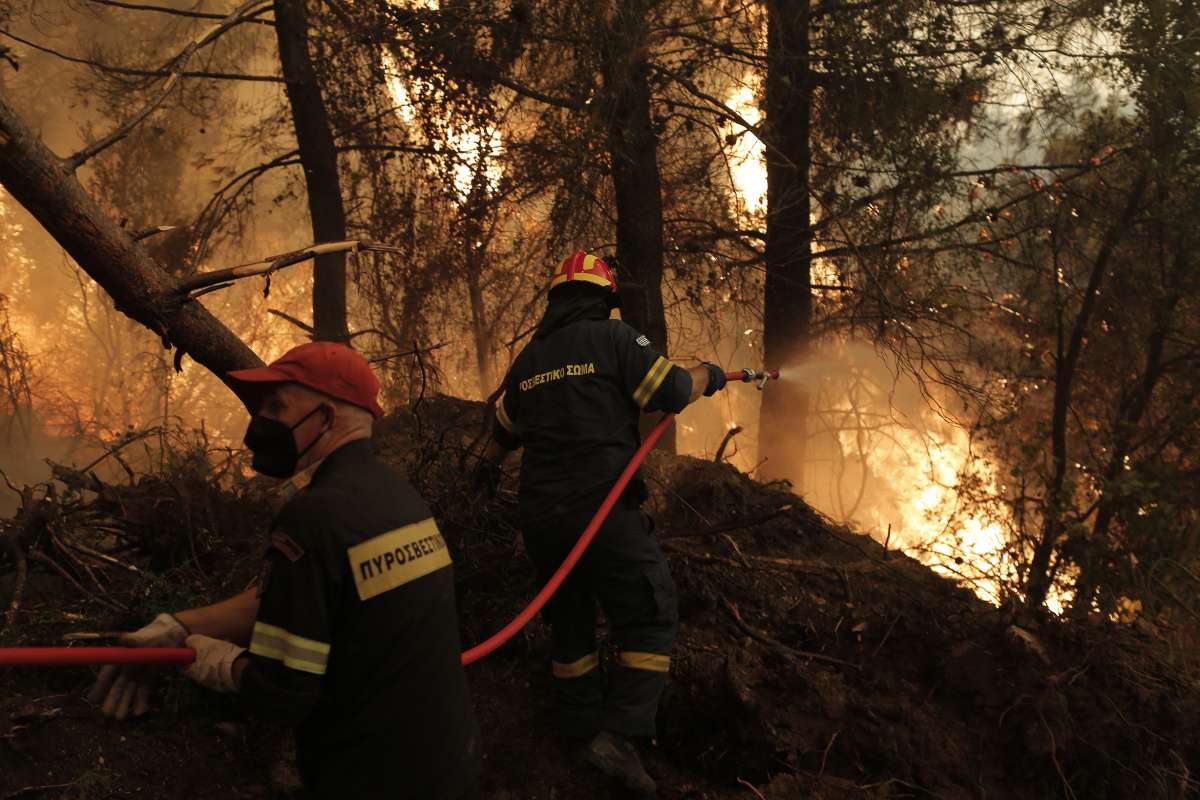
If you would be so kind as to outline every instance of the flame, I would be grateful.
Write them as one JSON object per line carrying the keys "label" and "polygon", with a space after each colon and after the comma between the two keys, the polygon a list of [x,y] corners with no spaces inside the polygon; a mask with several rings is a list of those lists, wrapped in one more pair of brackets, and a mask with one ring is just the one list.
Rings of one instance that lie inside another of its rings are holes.
{"label": "flame", "polygon": [[[31,361],[31,394],[35,439],[2,455],[16,459],[36,459],[52,452],[57,459],[67,452],[87,452],[98,441],[117,441],[131,430],[160,426],[187,429],[203,426],[211,444],[238,446],[244,424],[244,410],[232,395],[205,370],[193,367],[176,374],[158,338],[115,308],[106,292],[91,280],[6,193],[0,191],[0,292],[9,296],[9,323]],[[301,335],[291,325],[266,314],[267,306],[295,313],[309,297],[305,272],[282,273],[276,280],[269,299],[262,296],[261,287],[247,283],[204,299],[242,340],[268,359],[295,343]],[[256,243],[282,251],[288,246],[259,239]],[[42,480],[42,475],[26,471],[24,480]]]}
{"label": "flame", "polygon": [[[940,425],[937,434],[896,423],[885,437],[875,437],[863,454],[864,468],[871,474],[872,494],[890,497],[889,503],[868,503],[866,509],[845,522],[854,524],[882,541],[889,538],[914,557],[942,574],[968,583],[980,597],[996,603],[1000,600],[1000,582],[1011,582],[1017,575],[1007,554],[1004,520],[991,518],[982,512],[964,514],[959,489],[960,476],[972,469],[983,493],[996,497],[996,470],[993,464],[972,454],[967,432],[957,427]],[[727,155],[738,213],[752,215],[766,212],[767,180],[763,143],[746,127],[729,121],[724,128],[729,149]],[[756,100],[757,86],[750,75],[726,97],[726,104],[752,126],[759,124],[762,115]],[[817,255],[811,262],[813,284],[832,286],[844,285],[836,264]],[[838,435],[844,452],[857,453],[856,431],[841,431]],[[833,518],[840,516],[833,501],[814,496],[807,499]],[[1054,595],[1048,603],[1052,610],[1061,611],[1061,599]],[[840,398],[833,404],[848,406],[848,399]]]}
{"label": "flame", "polygon": [[[1001,600],[1000,583],[1015,577],[1006,553],[1006,536],[1003,520],[992,518],[982,512],[964,512],[958,484],[962,476],[971,472],[985,494],[996,494],[996,471],[993,464],[972,454],[967,432],[951,425],[937,432],[896,425],[886,437],[877,437],[864,454],[869,472],[885,484],[892,503],[870,505],[856,516],[855,522],[881,541],[889,537],[907,553],[943,575],[967,582],[980,597],[995,603]],[[856,445],[854,431],[839,432],[842,446],[852,453]]]}
{"label": "flame", "polygon": [[[721,128],[728,144],[727,163],[734,190],[729,194],[734,203],[734,212],[745,216],[766,214],[768,185],[764,145],[752,130],[736,122],[728,121]],[[760,82],[755,73],[748,73],[741,84],[726,97],[725,104],[748,124],[757,127],[763,117],[757,99],[758,89]],[[831,261],[817,257],[812,260],[810,268],[814,285],[842,286],[840,273]],[[818,221],[814,214],[812,222]]]}
{"label": "flame", "polygon": [[[755,215],[765,212],[767,184],[763,144],[754,132],[740,124],[731,121],[722,126],[727,141],[733,141],[728,157],[729,171],[736,191],[731,195],[737,202],[736,212],[746,215]],[[726,105],[752,126],[757,126],[761,119],[762,114],[757,102],[757,85],[752,76],[749,82],[738,87],[727,97]]]}
{"label": "flame", "polygon": [[[1001,498],[1006,488],[1000,484],[998,464],[974,448],[968,431],[938,414],[925,400],[926,406],[904,419],[894,406],[884,410],[890,418],[862,444],[859,430],[839,430],[837,436],[843,453],[860,453],[869,500],[856,509],[849,519],[842,520],[899,549],[939,573],[969,586],[980,598],[996,604],[1003,600],[1004,588],[1018,586],[1020,575],[1008,533],[1012,528],[1011,512],[1003,504],[970,502],[974,498]],[[1058,585],[1047,594],[1047,609],[1060,615],[1069,600],[1069,591]],[[851,406],[848,393],[831,405],[846,412]],[[818,506],[830,503],[817,497],[812,498]],[[826,513],[837,518],[835,509],[821,508]],[[972,499],[966,496],[963,488],[970,484]]]}
{"label": "flame", "polygon": [[[482,167],[484,180],[489,191],[497,185],[503,174],[502,168],[494,157],[502,148],[502,137],[499,128],[493,127],[480,131],[452,127],[447,131],[446,140],[439,144],[458,157],[453,170],[453,181],[459,201],[465,200],[472,188],[477,171]],[[409,86],[394,55],[386,49],[381,52],[380,63],[386,78],[387,89],[395,103],[397,116],[407,125],[416,121],[417,112]],[[436,8],[437,3],[430,0],[418,0],[417,5],[428,8]],[[399,7],[414,4],[388,0],[393,5]],[[422,84],[420,88],[428,88],[428,84]]]}

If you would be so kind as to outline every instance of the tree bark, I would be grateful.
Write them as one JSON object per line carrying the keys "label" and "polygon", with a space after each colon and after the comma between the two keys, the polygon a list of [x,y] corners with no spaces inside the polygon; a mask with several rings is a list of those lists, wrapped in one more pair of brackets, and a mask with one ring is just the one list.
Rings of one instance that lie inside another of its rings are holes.
{"label": "tree bark", "polygon": [[[347,238],[345,213],[340,188],[336,147],[327,111],[309,52],[306,0],[275,0],[275,23],[281,64],[302,166],[304,172],[314,242],[340,241]],[[314,340],[344,341],[348,339],[345,252],[322,254],[315,259],[312,296]]]}
{"label": "tree bark", "polygon": [[[609,28],[602,67],[604,91],[609,103],[607,142],[611,165],[616,214],[616,249],[619,266],[618,283],[621,287],[622,319],[641,332],[664,354],[668,353],[668,338],[662,293],[663,267],[663,215],[661,178],[657,155],[658,141],[652,120],[647,41],[650,9],[656,4],[651,0],[625,0],[618,4],[613,22]],[[675,430],[671,427],[661,439],[658,448],[675,452]]]}
{"label": "tree bark", "polygon": [[175,346],[224,380],[226,371],[262,365],[261,360],[236,336],[197,302],[179,302],[178,282],[164,271],[129,235],[102,211],[60,159],[29,129],[0,94],[0,183],[26,208],[93,280],[113,298],[120,311],[162,337],[164,346]]}
{"label": "tree bark", "polygon": [[[809,57],[809,0],[768,0],[768,59],[764,123],[767,170],[767,220],[765,250],[766,272],[764,292],[764,365],[774,368],[801,361],[810,350],[813,297],[811,283],[812,244],[811,205],[809,186],[812,160],[810,138],[812,87]],[[765,459],[762,469],[767,478],[788,478],[802,491],[809,396],[802,386],[781,382],[763,393],[759,427],[760,457]]]}

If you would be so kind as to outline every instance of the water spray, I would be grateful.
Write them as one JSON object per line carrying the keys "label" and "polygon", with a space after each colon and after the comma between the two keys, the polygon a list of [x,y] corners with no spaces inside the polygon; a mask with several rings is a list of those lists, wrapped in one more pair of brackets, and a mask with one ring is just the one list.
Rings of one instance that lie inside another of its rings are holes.
{"label": "water spray", "polygon": [[[647,436],[626,466],[566,558],[546,584],[520,613],[500,631],[462,654],[462,664],[470,664],[495,651],[525,626],[546,604],[579,561],[648,454],[677,416],[668,412]],[[195,652],[191,648],[119,647],[34,647],[30,648],[0,648],[0,666],[72,666],[114,664],[188,664],[194,662]],[[759,391],[770,381],[779,379],[779,370],[745,369],[726,373],[728,382],[757,383]]]}

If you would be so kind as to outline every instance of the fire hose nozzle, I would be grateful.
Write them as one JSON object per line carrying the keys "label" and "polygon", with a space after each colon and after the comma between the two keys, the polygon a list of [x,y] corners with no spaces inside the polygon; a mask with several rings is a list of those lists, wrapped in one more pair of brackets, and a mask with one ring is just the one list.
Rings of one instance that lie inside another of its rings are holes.
{"label": "fire hose nozzle", "polygon": [[758,389],[762,390],[769,381],[779,379],[779,372],[776,370],[758,370],[746,368],[739,373],[731,373],[730,379],[735,379],[747,383],[758,382]]}

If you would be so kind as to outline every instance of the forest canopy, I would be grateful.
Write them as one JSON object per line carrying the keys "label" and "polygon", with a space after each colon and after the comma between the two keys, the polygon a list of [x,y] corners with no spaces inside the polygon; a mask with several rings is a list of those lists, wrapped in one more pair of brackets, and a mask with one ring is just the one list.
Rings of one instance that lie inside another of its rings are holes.
{"label": "forest canopy", "polygon": [[[346,341],[373,360],[393,411],[435,392],[489,401],[540,316],[551,269],[577,247],[609,259],[619,272],[623,318],[679,363],[782,368],[785,379],[761,394],[743,392],[683,416],[672,447],[789,484],[816,508],[953,575],[993,602],[1013,600],[1075,614],[1195,621],[1197,610],[1200,341],[1196,264],[1200,141],[1200,10],[1180,0],[932,1],[468,0],[284,0],[229,3],[4,0],[0,7],[0,421],[10,475],[37,481],[42,456],[201,435],[220,448],[239,445],[245,413],[213,373],[271,358],[309,338]],[[254,277],[219,272],[257,263]]]}

